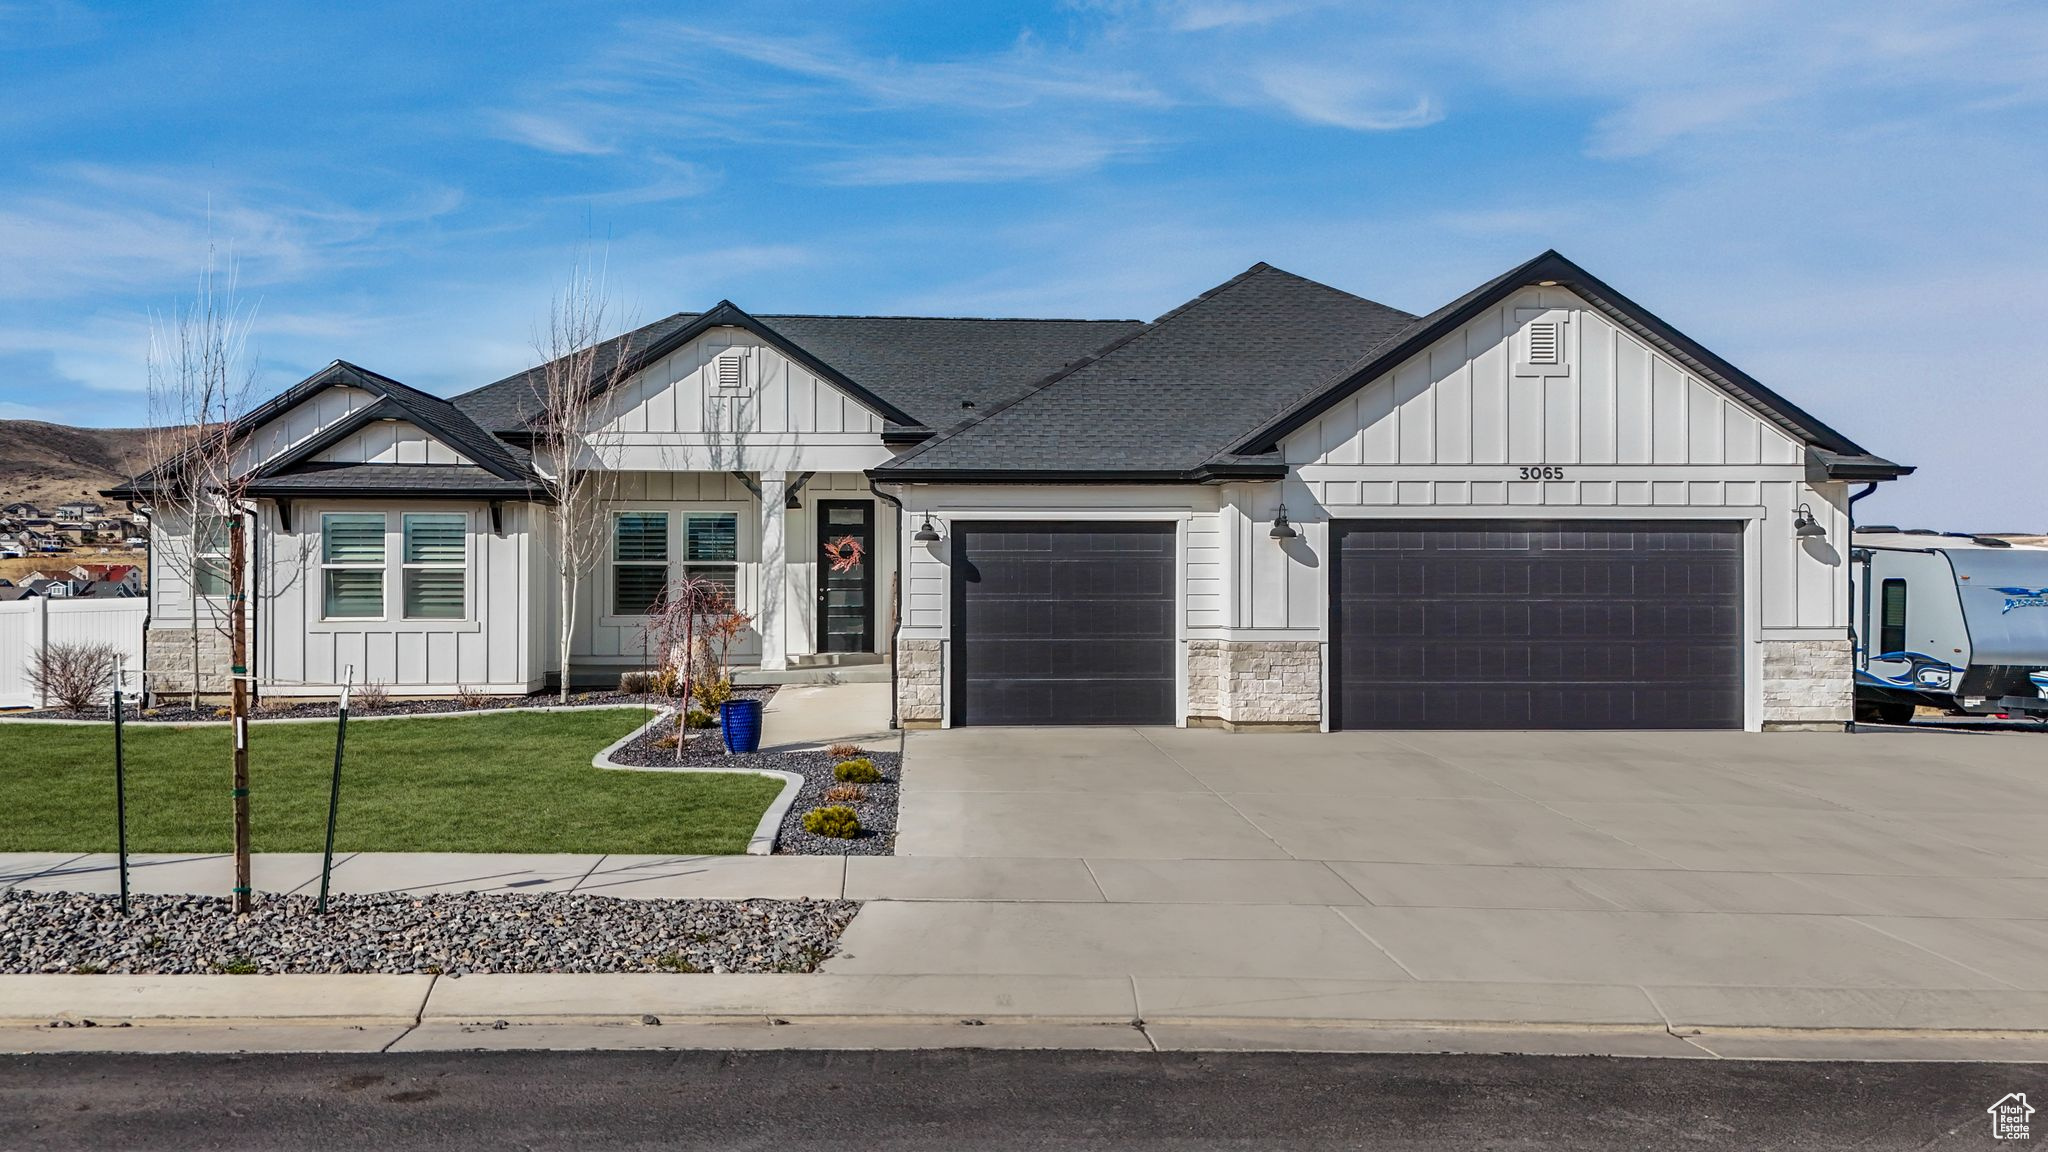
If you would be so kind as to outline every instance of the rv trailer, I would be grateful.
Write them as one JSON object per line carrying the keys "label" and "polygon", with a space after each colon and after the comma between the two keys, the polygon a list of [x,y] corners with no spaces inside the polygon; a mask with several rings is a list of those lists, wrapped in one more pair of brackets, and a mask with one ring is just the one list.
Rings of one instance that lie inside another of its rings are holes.
{"label": "rv trailer", "polygon": [[1904,724],[1921,704],[1959,715],[2006,715],[2048,721],[2048,547],[2020,546],[1996,537],[1872,526],[1853,533],[1851,557],[1857,719]]}

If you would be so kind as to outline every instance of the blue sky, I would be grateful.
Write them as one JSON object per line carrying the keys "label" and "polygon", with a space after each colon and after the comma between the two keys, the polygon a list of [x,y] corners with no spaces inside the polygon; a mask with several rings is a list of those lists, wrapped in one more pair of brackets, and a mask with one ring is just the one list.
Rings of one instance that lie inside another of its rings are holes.
{"label": "blue sky", "polygon": [[526,365],[549,296],[587,240],[606,251],[616,300],[640,322],[728,297],[754,311],[1150,317],[1261,259],[1408,310],[1424,311],[1546,247],[1555,247],[1874,450],[1922,467],[1863,505],[1864,517],[1960,528],[2048,528],[2048,5],[1930,0],[1333,4],[1288,0],[999,4],[431,5],[102,5],[0,0],[0,415],[102,425],[140,423],[148,317],[189,291],[210,240],[234,255],[267,390],[343,357],[434,391],[457,392]]}

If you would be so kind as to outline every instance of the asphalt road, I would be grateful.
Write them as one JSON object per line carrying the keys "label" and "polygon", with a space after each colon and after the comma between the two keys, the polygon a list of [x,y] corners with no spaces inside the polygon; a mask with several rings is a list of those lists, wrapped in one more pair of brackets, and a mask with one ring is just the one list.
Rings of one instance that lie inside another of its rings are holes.
{"label": "asphalt road", "polygon": [[876,1053],[463,1053],[261,1056],[62,1055],[0,1058],[0,1146],[9,1149],[417,1149],[586,1148],[1085,1149],[1714,1148],[2026,1148],[1990,1142],[1987,1107],[2011,1090],[2048,1102],[2048,1065],[1803,1063],[1526,1057],[944,1051]]}

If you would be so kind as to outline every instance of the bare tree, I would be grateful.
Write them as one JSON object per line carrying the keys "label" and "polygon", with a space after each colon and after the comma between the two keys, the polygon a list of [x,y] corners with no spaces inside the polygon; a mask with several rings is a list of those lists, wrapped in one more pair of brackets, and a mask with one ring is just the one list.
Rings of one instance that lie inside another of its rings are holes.
{"label": "bare tree", "polygon": [[229,646],[232,742],[235,911],[248,912],[250,901],[248,726],[251,681],[248,642],[251,576],[248,537],[252,510],[246,493],[255,462],[245,458],[241,426],[254,392],[255,367],[247,352],[247,335],[254,316],[237,302],[233,265],[221,272],[210,248],[193,299],[176,304],[169,316],[153,316],[148,366],[149,446],[155,466],[136,484],[158,524],[168,513],[175,531],[185,534],[186,546],[155,549],[183,579],[191,606],[190,701],[198,708],[204,662],[202,629],[225,633]]}
{"label": "bare tree", "polygon": [[617,491],[617,461],[603,459],[609,439],[601,425],[606,412],[605,395],[628,377],[629,337],[605,340],[615,318],[601,268],[593,269],[587,256],[579,259],[552,304],[547,325],[534,344],[542,364],[530,378],[537,409],[530,423],[541,487],[551,503],[559,609],[558,650],[561,701],[568,702],[577,598],[582,581],[598,564],[611,539],[605,509]]}

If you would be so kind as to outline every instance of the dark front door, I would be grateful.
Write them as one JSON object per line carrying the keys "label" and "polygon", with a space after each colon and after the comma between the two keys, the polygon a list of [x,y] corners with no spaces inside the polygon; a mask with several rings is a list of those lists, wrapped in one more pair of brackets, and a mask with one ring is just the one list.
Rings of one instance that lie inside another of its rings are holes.
{"label": "dark front door", "polygon": [[820,653],[873,651],[874,614],[872,502],[820,501],[817,505],[819,579],[817,613],[818,628],[817,649]]}
{"label": "dark front door", "polygon": [[1486,729],[1732,728],[1742,725],[1742,536],[1736,522],[1381,522],[1333,524],[1332,622],[1334,722],[1345,729]]}
{"label": "dark front door", "polygon": [[952,620],[954,679],[952,714],[954,723],[995,725],[1172,724],[1175,690],[1176,531],[1170,523],[958,523],[953,536]]}

